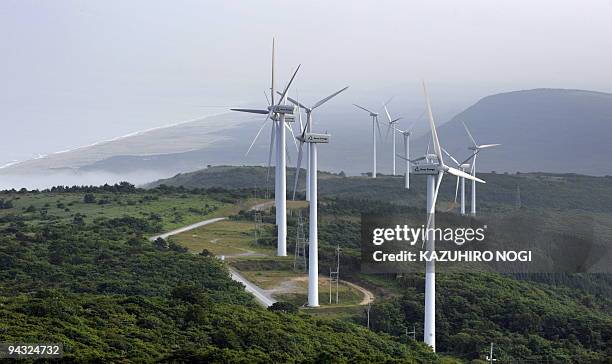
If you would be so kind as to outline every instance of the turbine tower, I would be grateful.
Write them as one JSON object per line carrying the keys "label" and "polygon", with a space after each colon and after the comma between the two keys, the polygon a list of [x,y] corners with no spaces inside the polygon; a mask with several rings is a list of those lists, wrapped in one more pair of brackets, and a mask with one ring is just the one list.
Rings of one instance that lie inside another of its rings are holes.
{"label": "turbine tower", "polygon": [[[475,140],[469,130],[466,124],[463,121],[462,123],[473,145],[467,148],[473,151],[473,160],[471,166],[471,172],[472,176],[475,176],[476,170],[476,159],[477,155],[481,150],[493,147],[499,146],[502,144],[485,144],[481,145],[477,144]],[[476,184],[472,179],[471,202],[471,215],[474,216],[476,215]]]}
{"label": "turbine tower", "polygon": [[[309,248],[308,271],[308,307],[319,307],[318,280],[318,216],[317,212],[318,208],[317,183],[317,144],[324,143],[329,143],[330,135],[307,132],[308,126],[307,124],[302,131],[301,135],[297,138],[300,142],[300,146],[296,170],[299,170],[302,157],[302,146],[306,142],[310,151],[309,166],[308,164],[310,182],[311,186],[310,190],[309,207]],[[296,186],[299,176],[296,171]]]}
{"label": "turbine tower", "polygon": [[[423,162],[415,165],[413,173],[427,175],[427,211],[428,213],[426,233],[426,250],[430,255],[435,249],[435,234],[433,230],[435,226],[435,207],[440,185],[444,174],[447,173],[479,182],[484,183],[484,181],[460,170],[447,166],[444,162],[432,112],[430,102],[425,84],[423,81],[423,90],[425,95],[433,146],[435,154],[428,154],[418,160],[423,160]],[[426,262],[425,277],[425,304],[424,327],[424,342],[435,350],[435,262],[432,260]]]}
{"label": "turbine tower", "polygon": [[278,229],[277,242],[277,256],[287,256],[286,240],[287,234],[286,184],[286,149],[285,151],[286,140],[285,127],[293,134],[292,130],[287,123],[294,121],[294,107],[289,105],[284,104],[289,89],[300,67],[299,64],[281,95],[278,103],[275,103],[275,74],[274,70],[275,62],[275,44],[273,38],[272,49],[271,83],[270,92],[270,103],[267,109],[252,109],[232,108],[231,110],[236,111],[266,115],[265,119],[258,131],[245,155],[248,155],[262,131],[270,119],[272,122],[272,127],[268,160],[268,175],[271,162],[272,153],[275,149],[275,192],[276,224]]}
{"label": "turbine tower", "polygon": [[[373,157],[372,178],[376,178],[377,174],[377,158],[376,153],[377,155],[376,145],[377,147],[376,140],[376,129],[378,129],[378,134],[382,139],[378,117],[378,113],[356,104],[352,104],[356,107],[365,111],[369,113],[369,114],[372,119],[372,139]],[[382,105],[385,106],[390,102],[392,98]]]}
{"label": "turbine tower", "polygon": [[[308,107],[296,100],[290,97],[287,97],[288,102],[289,101],[299,108],[303,109],[306,113],[307,117],[306,124],[306,132],[310,133],[313,127],[312,112],[317,108],[321,106],[331,99],[349,88],[347,86],[342,89],[320,100],[310,107]],[[306,170],[306,200],[309,201],[310,199],[310,170],[308,167]],[[296,169],[296,176],[293,195],[293,199],[295,199],[295,195],[297,188],[298,178],[300,171],[299,169],[301,164],[298,164],[298,169]],[[307,165],[310,165],[310,148],[308,148],[306,153]],[[300,147],[304,142],[300,140]],[[300,127],[303,128],[303,127],[300,120]],[[301,121],[301,114],[300,119]]]}
{"label": "turbine tower", "polygon": [[410,141],[411,131],[414,125],[414,123],[406,130],[395,129],[403,135],[404,143],[404,156],[400,158],[405,160],[405,168],[406,166],[405,175],[405,188],[408,189],[410,188],[410,163],[411,165],[410,156]]}
{"label": "turbine tower", "polygon": [[[317,165],[318,161],[317,152],[317,144],[325,143],[329,143],[330,135],[326,134],[312,133],[312,118],[310,114],[312,110],[321,105],[348,88],[346,87],[340,90],[316,103],[310,110],[306,124],[303,128],[300,136],[296,138],[300,143],[297,161],[293,198],[295,198],[301,164],[303,147],[304,143],[308,143],[309,155],[307,172],[310,181],[309,212],[309,249],[308,272],[308,307],[319,307],[318,280],[318,214]],[[305,107],[294,100],[290,102],[298,103],[299,107]]]}
{"label": "turbine tower", "polygon": [[396,174],[396,130],[395,123],[401,119],[401,117],[395,118],[397,119],[392,119],[386,105],[383,105],[388,120],[387,137],[389,133],[389,129],[392,129],[392,165],[392,175],[395,176]]}

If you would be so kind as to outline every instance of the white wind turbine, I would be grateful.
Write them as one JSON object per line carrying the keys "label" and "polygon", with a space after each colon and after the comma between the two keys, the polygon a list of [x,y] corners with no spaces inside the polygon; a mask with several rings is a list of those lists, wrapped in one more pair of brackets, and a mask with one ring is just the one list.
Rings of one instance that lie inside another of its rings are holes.
{"label": "white wind turbine", "polygon": [[[329,143],[330,135],[328,134],[313,133],[310,123],[313,119],[309,118],[300,135],[297,139],[300,141],[299,151],[297,161],[293,196],[295,199],[295,193],[299,178],[299,173],[301,166],[303,144],[307,142],[310,155],[309,162],[307,169],[309,173],[308,177],[310,181],[309,214],[309,249],[308,272],[308,307],[319,307],[318,280],[318,218],[317,214],[318,206],[317,167],[318,158],[317,155],[317,144],[325,143]],[[326,101],[344,90],[344,89],[327,98]]]}
{"label": "white wind turbine", "polygon": [[285,132],[286,128],[293,134],[292,129],[285,123],[295,121],[293,116],[294,110],[293,106],[284,104],[287,93],[300,67],[299,64],[281,95],[278,103],[275,103],[275,74],[274,70],[275,60],[275,44],[273,38],[272,51],[272,57],[270,99],[270,105],[265,109],[250,109],[234,108],[230,110],[258,114],[266,114],[266,118],[259,129],[246,153],[247,155],[253,147],[257,139],[268,122],[268,120],[272,120],[272,125],[269,154],[268,157],[268,172],[271,162],[272,154],[272,150],[275,149],[275,194],[276,224],[278,228],[277,243],[277,256],[287,256],[287,251],[286,247],[287,225],[286,190],[286,136]]}
{"label": "white wind turbine", "polygon": [[396,174],[396,129],[395,124],[401,119],[403,119],[401,117],[395,118],[397,119],[392,119],[386,105],[384,105],[384,109],[388,120],[388,124],[387,135],[388,137],[389,129],[389,128],[392,129],[392,165],[392,175],[395,176]]}
{"label": "white wind turbine", "polygon": [[[315,109],[319,107],[348,88],[348,86],[320,100],[310,107],[308,107],[296,100],[288,96],[287,99],[296,106],[304,110],[307,116],[306,125],[305,125],[307,129],[305,131],[309,133],[313,126],[312,113]],[[311,187],[310,182],[310,169],[308,168],[306,170],[306,200],[310,202],[310,191]],[[296,177],[295,181],[296,185],[294,186],[293,199],[295,199],[295,195],[297,187],[299,173],[300,173],[299,167],[301,166],[301,163],[298,163],[298,168],[296,171]],[[310,148],[308,148],[306,152],[306,161],[308,167],[310,165]],[[304,142],[300,140],[300,150]],[[300,128],[304,128],[301,124],[301,118],[300,120]]]}
{"label": "white wind turbine", "polygon": [[[479,152],[484,149],[500,146],[502,144],[485,144],[481,145],[477,144],[475,140],[464,122],[462,122],[463,125],[473,145],[467,148],[473,151],[473,160],[471,166],[471,172],[472,176],[475,176],[476,170],[476,158]],[[472,181],[471,198],[471,215],[476,216],[476,185],[474,181]]]}
{"label": "white wind turbine", "polygon": [[[377,160],[376,153],[377,155],[376,133],[376,129],[378,129],[379,137],[380,135],[382,139],[378,117],[378,113],[356,104],[352,104],[356,107],[365,111],[369,113],[370,117],[372,117],[372,137],[373,159],[372,178],[376,178],[377,174]],[[386,102],[383,106],[386,106],[391,100],[391,99]]]}
{"label": "white wind turbine", "polygon": [[[460,209],[461,215],[466,215],[465,192],[465,177],[457,177],[456,188],[454,200],[454,203],[456,206],[457,202],[459,188],[459,184],[461,184],[461,188]],[[460,163],[450,154],[444,149],[442,149],[445,154],[455,163],[460,170],[464,172],[470,170],[472,166],[468,162],[476,156],[473,154],[468,158],[464,161]]]}
{"label": "white wind turbine", "polygon": [[[422,158],[417,159],[425,161],[415,165],[412,173],[427,175],[427,209],[428,215],[426,229],[426,249],[429,255],[435,250],[435,234],[433,230],[435,226],[435,207],[440,185],[444,174],[447,173],[479,182],[484,183],[484,181],[460,170],[447,166],[444,162],[432,112],[430,102],[425,84],[423,81],[423,89],[426,99],[427,109],[432,138],[432,142],[435,154],[428,154]],[[425,298],[424,339],[425,343],[431,347],[435,352],[435,263],[433,260],[426,262],[425,279]]]}

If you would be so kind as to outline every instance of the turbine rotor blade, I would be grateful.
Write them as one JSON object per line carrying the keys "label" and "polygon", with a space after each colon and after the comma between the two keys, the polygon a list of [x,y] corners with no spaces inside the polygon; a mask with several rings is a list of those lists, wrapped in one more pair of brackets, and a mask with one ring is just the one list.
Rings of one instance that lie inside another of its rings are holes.
{"label": "turbine rotor blade", "polygon": [[[300,108],[307,110],[309,110],[310,109],[306,106],[302,104],[298,101],[288,96],[287,97],[286,99],[292,103]],[[278,95],[283,95],[279,92],[277,92]]]}
{"label": "turbine rotor blade", "polygon": [[264,91],[264,95],[266,99],[268,105],[271,106],[272,106],[272,103],[271,105],[270,100],[268,96],[266,91]]}
{"label": "turbine rotor blade", "polygon": [[480,149],[484,149],[494,147],[502,145],[500,144],[486,144],[482,145],[478,145],[477,148]]}
{"label": "turbine rotor blade", "polygon": [[298,108],[298,119],[300,126],[300,131],[304,129],[304,125],[302,119],[302,113],[301,108]]}
{"label": "turbine rotor blade", "polygon": [[296,148],[296,152],[298,149],[296,138],[294,133],[291,127],[286,123],[285,122],[285,127],[289,130],[292,136],[292,138]]}
{"label": "turbine rotor blade", "polygon": [[271,129],[270,143],[268,159],[267,167],[266,182],[266,187],[269,179],[270,170],[271,166],[272,153],[274,148],[275,135],[275,131],[276,127],[274,122]]}
{"label": "turbine rotor blade", "polygon": [[376,113],[364,107],[363,107],[356,104],[352,104],[355,106],[358,108],[359,108],[370,113],[371,114],[376,114]]}
{"label": "turbine rotor blade", "polygon": [[298,65],[298,66],[294,72],[290,80],[286,86],[282,94],[281,95],[280,102],[282,102],[287,94],[288,91],[295,77],[301,66],[302,65]]}
{"label": "turbine rotor blade", "polygon": [[259,129],[252,142],[250,146],[245,154],[245,156],[249,154],[261,132],[265,126],[270,116],[271,112],[270,110],[270,112]]}
{"label": "turbine rotor blade", "polygon": [[394,98],[395,96],[396,95],[392,96],[384,103],[383,102],[383,106],[384,106],[388,105]]}
{"label": "turbine rotor blade", "polygon": [[456,183],[456,188],[455,193],[454,204],[458,203],[457,202],[459,186],[460,178],[461,177],[457,176]]}
{"label": "turbine rotor blade", "polygon": [[459,166],[468,162],[473,158],[475,159],[475,156],[478,154],[479,150],[476,150],[476,151],[460,164]]}
{"label": "turbine rotor blade", "polygon": [[296,167],[295,177],[293,193],[292,200],[295,200],[296,192],[299,181],[299,176],[301,168],[302,155],[303,151],[303,143],[304,142],[300,141],[300,145],[298,155]]}
{"label": "turbine rotor blade", "polygon": [[424,157],[419,158],[411,160],[406,158],[405,156],[401,155],[396,153],[396,156],[401,159],[407,161],[412,164],[416,164],[413,162],[424,159]]}
{"label": "turbine rotor blade", "polygon": [[272,48],[271,69],[271,105],[273,106],[275,105],[274,101],[275,87],[275,40],[273,36]]}
{"label": "turbine rotor blade", "polygon": [[440,165],[444,165],[439,141],[433,116],[431,106],[430,100],[425,83],[423,81],[423,89],[425,94],[429,119],[430,126],[432,135],[432,139],[435,153],[438,158]]}
{"label": "turbine rotor blade", "polygon": [[252,109],[234,108],[229,109],[233,111],[234,111],[250,113],[261,114],[269,114],[270,111],[268,110],[256,109]]}
{"label": "turbine rotor blade", "polygon": [[476,142],[468,128],[466,124],[462,121],[462,123],[468,135],[468,136],[472,142],[475,147],[479,147],[478,146]]}
{"label": "turbine rotor blade", "polygon": [[485,181],[465,172],[462,171],[451,167],[445,167],[448,169],[445,171],[456,176],[461,177],[475,181],[481,183],[486,183]]}
{"label": "turbine rotor blade", "polygon": [[311,110],[313,110],[318,107],[322,105],[328,101],[332,98],[349,88],[349,86],[347,86],[342,89],[334,93],[319,101],[313,106],[312,106]]}
{"label": "turbine rotor blade", "polygon": [[432,209],[429,213],[433,215],[435,212],[436,204],[438,196],[440,186],[443,178],[444,172],[443,170],[439,171],[437,178],[436,186],[433,198]]}
{"label": "turbine rotor blade", "polygon": [[442,151],[458,166],[462,165],[450,154],[443,148],[442,147]]}
{"label": "turbine rotor blade", "polygon": [[383,105],[383,107],[387,117],[389,123],[392,123],[392,119],[389,112],[387,107],[385,106],[387,105]]}

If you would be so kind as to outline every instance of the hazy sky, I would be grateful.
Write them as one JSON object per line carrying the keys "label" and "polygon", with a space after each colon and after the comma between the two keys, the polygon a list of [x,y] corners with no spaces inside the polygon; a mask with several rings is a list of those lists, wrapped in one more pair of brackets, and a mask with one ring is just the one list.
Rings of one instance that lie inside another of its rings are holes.
{"label": "hazy sky", "polygon": [[177,122],[220,111],[206,106],[265,102],[262,94],[269,82],[269,58],[271,38],[276,35],[278,48],[278,78],[284,82],[294,65],[303,64],[297,86],[304,95],[327,93],[350,83],[351,99],[377,98],[376,90],[393,89],[416,94],[421,78],[430,81],[434,99],[437,92],[444,103],[467,103],[493,92],[540,87],[557,87],[612,91],[612,1],[457,0],[441,1],[150,1],[51,1],[1,0],[0,7],[0,120],[2,127],[0,164],[99,141],[139,130]]}

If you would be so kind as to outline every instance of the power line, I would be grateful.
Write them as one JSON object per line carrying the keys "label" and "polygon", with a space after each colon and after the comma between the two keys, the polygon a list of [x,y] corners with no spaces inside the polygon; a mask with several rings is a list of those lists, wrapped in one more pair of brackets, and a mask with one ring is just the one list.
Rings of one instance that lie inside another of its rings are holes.
{"label": "power line", "polygon": [[340,254],[341,248],[340,250],[339,244],[336,249],[335,248],[337,265],[335,270],[334,272],[330,266],[329,288],[329,303],[332,304],[332,289],[334,282],[336,286],[336,304],[340,303],[339,302],[339,278],[340,258]]}
{"label": "power line", "polygon": [[304,220],[302,216],[301,210],[298,210],[296,236],[295,250],[294,255],[294,271],[304,271],[307,269],[306,246],[307,245],[305,237]]}

